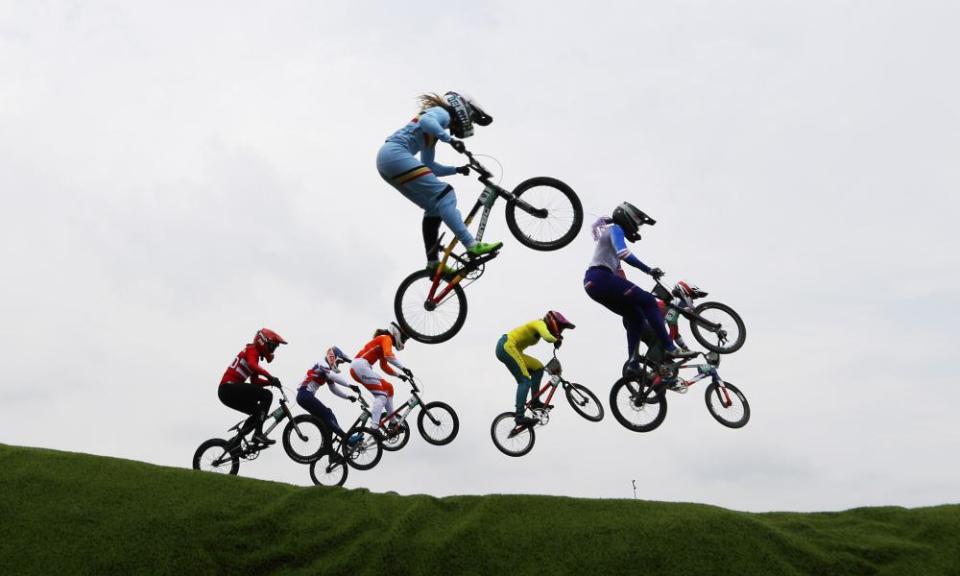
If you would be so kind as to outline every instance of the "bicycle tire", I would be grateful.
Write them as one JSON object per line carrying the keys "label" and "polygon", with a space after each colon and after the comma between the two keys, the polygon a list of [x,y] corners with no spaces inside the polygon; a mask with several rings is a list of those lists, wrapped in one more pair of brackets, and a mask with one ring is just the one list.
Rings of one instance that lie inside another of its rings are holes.
{"label": "bicycle tire", "polygon": [[324,486],[342,486],[347,479],[349,467],[341,457],[335,456],[330,452],[325,452],[316,460],[310,463],[309,470],[311,479],[315,485]]}
{"label": "bicycle tire", "polygon": [[400,432],[394,435],[387,434],[383,436],[382,441],[383,449],[387,451],[397,451],[403,448],[408,442],[411,434],[409,424],[405,421],[401,423],[401,428]]}
{"label": "bicycle tire", "polygon": [[[457,334],[463,327],[467,314],[467,302],[465,292],[460,284],[453,285],[452,294],[447,296],[434,310],[427,310],[425,304],[433,279],[433,272],[421,270],[411,274],[401,282],[395,296],[394,309],[399,325],[409,337],[419,342],[427,344],[435,344],[447,341]],[[430,330],[432,324],[441,328]]]}
{"label": "bicycle tire", "polygon": [[[705,400],[709,413],[721,424],[730,428],[740,428],[746,425],[750,417],[750,407],[746,398],[738,388],[724,380],[724,387],[731,392],[736,400],[731,397],[731,406],[727,407],[723,407],[723,397],[719,390],[719,386],[715,383],[708,385],[705,392]],[[739,416],[732,420],[731,417],[737,414],[736,405],[738,399],[742,408],[739,410]],[[729,413],[721,412],[732,408],[733,412]]]}
{"label": "bicycle tire", "polygon": [[[529,224],[518,222],[517,217],[518,207],[516,201],[509,201],[506,208],[506,218],[508,227],[516,239],[522,244],[535,250],[544,251],[557,250],[566,246],[578,235],[583,223],[583,209],[580,199],[571,187],[558,179],[547,177],[533,177],[522,182],[511,192],[518,198],[536,188],[551,188],[557,191],[569,201],[570,221],[559,237],[545,240],[537,240],[531,236],[533,227]],[[529,199],[529,193],[527,199],[523,199],[534,206],[538,201]],[[545,207],[550,211],[555,212],[552,202]],[[540,229],[545,219],[535,219],[541,221]],[[520,208],[521,213],[526,213]]]}
{"label": "bicycle tire", "polygon": [[[627,429],[637,432],[648,432],[654,430],[662,424],[667,414],[667,401],[663,390],[653,391],[647,391],[651,385],[635,378],[621,378],[611,387],[610,400],[611,410],[616,420]],[[638,399],[642,393],[643,400]]]}
{"label": "bicycle tire", "polygon": [[[330,433],[324,424],[310,414],[301,414],[289,421],[284,429],[282,436],[282,444],[285,451],[290,458],[297,463],[308,464],[320,457],[330,446]],[[298,428],[307,439],[302,438],[295,432]]]}
{"label": "bicycle tire", "polygon": [[[459,419],[452,407],[442,402],[434,401],[423,405],[418,417],[417,423],[420,434],[430,444],[439,446],[448,444],[456,438],[459,430]],[[445,431],[443,426],[445,422],[449,422],[449,430]],[[431,417],[437,420],[440,424],[434,424],[430,419]],[[432,434],[434,430],[442,432],[442,434]]]}
{"label": "bicycle tire", "polygon": [[504,454],[511,457],[522,457],[531,451],[535,442],[535,432],[533,427],[528,427],[522,432],[510,438],[508,434],[516,428],[514,412],[505,412],[495,418],[491,426],[491,437],[496,448]]}
{"label": "bicycle tire", "polygon": [[[571,383],[570,386],[565,388],[565,394],[568,402],[575,412],[587,420],[593,422],[598,422],[602,420],[604,416],[604,409],[602,404],[593,392],[581,384]],[[574,394],[580,394],[580,398],[574,397]]]}
{"label": "bicycle tire", "polygon": [[746,334],[745,324],[739,314],[729,306],[719,302],[704,302],[694,308],[694,312],[699,315],[708,310],[717,310],[729,316],[738,331],[736,339],[729,345],[721,345],[709,339],[708,336],[717,334],[707,329],[694,319],[689,320],[691,330],[696,340],[708,350],[722,354],[729,354],[737,351],[744,345]]}
{"label": "bicycle tire", "polygon": [[[341,451],[348,464],[352,467],[359,470],[369,470],[376,466],[382,458],[383,450],[382,440],[378,430],[368,427],[359,428],[351,428],[341,443]],[[356,433],[364,434],[362,439],[357,445],[350,445],[346,440]]]}
{"label": "bicycle tire", "polygon": [[[222,439],[211,439],[202,443],[195,452],[193,460],[193,469],[198,470],[223,474],[237,475],[239,467],[239,457],[234,449],[232,453],[229,448],[229,441]],[[222,458],[229,452],[228,460],[218,465],[213,463]]]}

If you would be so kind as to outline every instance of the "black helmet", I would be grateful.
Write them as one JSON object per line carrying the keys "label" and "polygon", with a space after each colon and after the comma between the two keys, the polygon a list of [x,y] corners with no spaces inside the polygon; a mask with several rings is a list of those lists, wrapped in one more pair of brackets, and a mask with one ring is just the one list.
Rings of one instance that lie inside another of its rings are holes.
{"label": "black helmet", "polygon": [[656,221],[648,216],[642,211],[628,202],[623,202],[613,211],[612,216],[613,221],[623,229],[626,237],[629,241],[634,242],[640,239],[639,227],[644,224],[654,225]]}
{"label": "black helmet", "polygon": [[494,119],[486,113],[475,99],[464,93],[448,92],[443,96],[451,116],[451,132],[458,138],[467,138],[473,135],[473,124],[488,126]]}

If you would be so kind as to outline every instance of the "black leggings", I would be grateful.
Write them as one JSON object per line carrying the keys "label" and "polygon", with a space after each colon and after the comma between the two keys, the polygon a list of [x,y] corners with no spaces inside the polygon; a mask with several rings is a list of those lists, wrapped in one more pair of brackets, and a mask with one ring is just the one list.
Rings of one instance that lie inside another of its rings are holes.
{"label": "black leggings", "polygon": [[272,393],[265,388],[251,383],[226,383],[219,386],[218,395],[221,402],[231,408],[249,415],[240,431],[240,435],[244,435],[256,427],[257,433],[262,433],[262,425],[273,399]]}

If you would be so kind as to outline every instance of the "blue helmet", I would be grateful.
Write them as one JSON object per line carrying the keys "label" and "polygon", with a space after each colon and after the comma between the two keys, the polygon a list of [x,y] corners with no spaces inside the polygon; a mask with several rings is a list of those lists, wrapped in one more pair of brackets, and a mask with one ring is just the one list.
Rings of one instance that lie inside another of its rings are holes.
{"label": "blue helmet", "polygon": [[333,346],[326,351],[325,358],[327,364],[333,372],[340,373],[338,366],[341,363],[348,363],[352,361],[339,347]]}

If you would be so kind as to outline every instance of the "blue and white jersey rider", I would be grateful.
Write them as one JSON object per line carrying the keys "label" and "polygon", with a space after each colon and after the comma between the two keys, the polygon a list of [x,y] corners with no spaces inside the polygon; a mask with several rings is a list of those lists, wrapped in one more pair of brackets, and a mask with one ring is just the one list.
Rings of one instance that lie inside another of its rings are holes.
{"label": "blue and white jersey rider", "polygon": [[308,370],[305,377],[298,390],[297,403],[312,415],[325,423],[331,431],[338,435],[343,436],[344,432],[338,423],[334,413],[317,398],[316,394],[320,387],[326,384],[332,393],[342,398],[354,402],[358,399],[349,393],[351,384],[340,372],[339,365],[345,362],[349,363],[351,359],[341,350],[335,346],[327,350],[325,357]]}
{"label": "blue and white jersey rider", "polygon": [[437,177],[452,175],[456,173],[469,174],[469,166],[451,167],[435,161],[435,149],[437,141],[448,143],[461,153],[465,150],[463,143],[456,138],[467,138],[473,134],[473,123],[486,127],[493,119],[486,114],[472,98],[453,92],[448,92],[442,97],[432,93],[420,96],[421,112],[404,126],[389,136],[379,150],[377,157],[377,169],[382,178],[407,198],[424,210],[422,233],[429,268],[434,269],[439,261],[439,231],[441,223],[445,223],[473,256],[486,254],[501,248],[502,242],[479,243],[469,231],[457,206],[456,195],[452,186]]}

